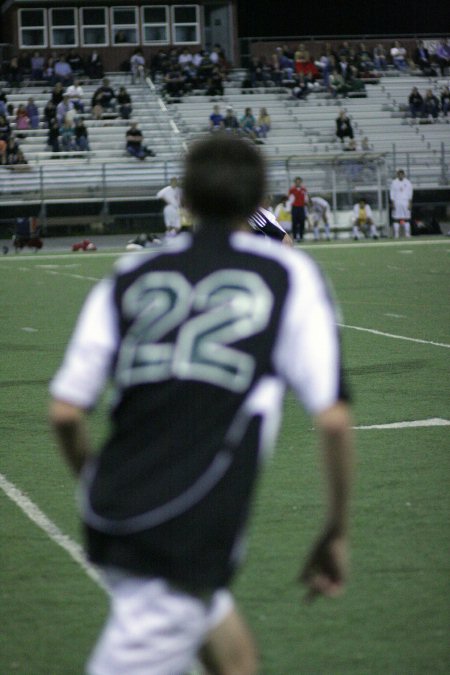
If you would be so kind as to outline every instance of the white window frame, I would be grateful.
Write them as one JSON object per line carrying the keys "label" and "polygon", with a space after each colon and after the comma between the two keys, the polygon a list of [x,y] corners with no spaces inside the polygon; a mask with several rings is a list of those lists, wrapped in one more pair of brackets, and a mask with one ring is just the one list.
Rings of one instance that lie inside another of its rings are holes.
{"label": "white window frame", "polygon": [[[52,8],[49,11],[49,19],[50,45],[51,47],[60,49],[63,48],[71,48],[79,46],[78,23],[77,9],[74,7],[70,7],[60,6],[62,7]],[[74,38],[75,40],[73,44],[55,44],[53,38],[53,30],[59,30],[62,29],[74,29]],[[53,26],[53,13],[59,11],[66,11],[71,9],[73,12],[74,20],[74,24],[61,25]]]}
{"label": "white window frame", "polygon": [[[43,8],[23,8],[19,9],[19,25],[18,29],[19,37],[19,45],[20,49],[27,49],[36,50],[46,48],[48,47],[48,32],[47,11]],[[42,26],[22,26],[22,13],[29,11],[42,11],[44,21]],[[38,45],[28,45],[24,44],[22,39],[23,31],[27,30],[43,30],[43,43]]]}
{"label": "white window frame", "polygon": [[[113,6],[110,10],[110,43],[112,47],[132,46],[140,45],[140,35],[138,10],[137,6]],[[134,11],[135,19],[135,24],[115,24],[114,19],[114,12],[118,10]],[[115,43],[115,34],[116,30],[125,30],[128,29],[136,29],[136,42]]]}
{"label": "white window frame", "polygon": [[[79,21],[80,43],[82,47],[100,47],[109,46],[110,42],[109,41],[110,29],[108,8],[103,6],[86,7],[86,6],[79,9]],[[103,10],[105,24],[84,24],[83,13],[84,9],[91,10]],[[85,42],[84,37],[84,29],[95,29],[97,28],[104,28],[105,34],[105,42],[101,43],[97,43]]]}
{"label": "white window frame", "polygon": [[[196,45],[200,44],[200,9],[199,5],[195,4],[184,5],[179,4],[171,6],[171,18],[172,40],[172,44],[177,45]],[[196,41],[176,41],[176,28],[183,26],[195,26],[196,30]],[[191,8],[195,8],[195,13],[196,17],[195,22],[175,22],[175,13],[177,8],[183,8],[181,9]]]}
{"label": "white window frame", "polygon": [[[169,7],[166,5],[145,5],[141,7],[141,15],[142,37],[142,44],[151,45],[155,45],[170,44],[170,26]],[[148,9],[156,9],[159,8],[163,8],[165,11],[165,15],[166,19],[165,23],[148,23],[144,22],[145,10]],[[166,40],[150,41],[145,39],[145,27],[165,27],[166,31]]]}

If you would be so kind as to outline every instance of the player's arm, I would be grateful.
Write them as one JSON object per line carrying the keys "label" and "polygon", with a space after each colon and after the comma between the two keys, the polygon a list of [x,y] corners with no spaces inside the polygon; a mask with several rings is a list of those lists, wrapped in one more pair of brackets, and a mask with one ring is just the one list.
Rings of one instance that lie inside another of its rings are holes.
{"label": "player's arm", "polygon": [[89,439],[87,428],[85,411],[81,408],[72,404],[57,399],[53,399],[50,405],[49,416],[51,425],[57,439],[58,446],[65,460],[75,474],[78,476],[87,460],[91,455],[91,443]]}
{"label": "player's arm", "polygon": [[334,597],[343,592],[348,572],[348,536],[349,506],[354,462],[353,435],[351,427],[351,418],[348,405],[344,401],[340,401],[316,416],[316,427],[320,436],[324,459],[324,466],[327,488],[327,514],[323,530],[309,555],[300,575],[300,579],[308,589],[306,598],[310,600],[319,595]]}

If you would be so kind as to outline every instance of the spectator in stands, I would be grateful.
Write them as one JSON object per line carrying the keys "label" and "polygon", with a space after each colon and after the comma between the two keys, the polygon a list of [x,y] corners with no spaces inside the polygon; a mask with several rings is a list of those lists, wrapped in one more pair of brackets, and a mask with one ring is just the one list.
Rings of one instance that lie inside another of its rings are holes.
{"label": "spectator in stands", "polygon": [[439,99],[433,92],[431,89],[427,89],[423,102],[423,107],[424,117],[432,118],[435,123],[437,121],[440,109]]}
{"label": "spectator in stands", "polygon": [[280,47],[276,48],[276,54],[278,61],[278,65],[280,72],[281,70],[283,80],[292,80],[294,71],[294,61],[289,52]]}
{"label": "spectator in stands", "polygon": [[413,61],[416,66],[426,75],[431,75],[432,66],[428,49],[426,49],[423,40],[418,40],[413,55]]}
{"label": "spectator in stands", "polygon": [[15,122],[16,130],[20,131],[24,131],[30,129],[31,123],[26,111],[25,105],[21,104],[17,107],[15,118]]}
{"label": "spectator in stands", "polygon": [[294,54],[294,69],[297,74],[301,74],[306,75],[308,66],[310,62],[310,56],[309,52],[302,43],[298,45],[298,49]]}
{"label": "spectator in stands", "polygon": [[5,115],[0,115],[0,140],[7,142],[11,134],[11,130],[10,125]]}
{"label": "spectator in stands", "polygon": [[20,87],[22,83],[23,76],[23,72],[21,67],[17,56],[12,57],[7,66],[6,78],[8,82],[10,87]]}
{"label": "spectator in stands", "polygon": [[17,159],[20,148],[19,144],[15,136],[11,134],[7,140],[6,153],[6,164],[8,165],[17,164]]}
{"label": "spectator in stands", "polygon": [[369,236],[374,239],[378,239],[378,233],[374,221],[372,210],[370,206],[363,197],[361,198],[358,203],[354,204],[352,214],[352,231],[353,239],[357,240]]}
{"label": "spectator in stands", "polygon": [[53,57],[49,57],[46,63],[44,68],[43,79],[47,82],[52,85],[55,85],[54,68],[55,61],[54,61]]}
{"label": "spectator in stands", "polygon": [[88,130],[82,118],[76,118],[74,133],[75,145],[78,150],[85,151],[90,151],[88,132]]}
{"label": "spectator in stands", "polygon": [[220,106],[216,104],[213,107],[213,111],[209,117],[209,129],[211,132],[224,131],[224,118],[220,111]]}
{"label": "spectator in stands", "polygon": [[440,97],[440,101],[442,112],[444,117],[447,118],[449,110],[450,110],[450,90],[448,86],[445,86],[441,92]]}
{"label": "spectator in stands", "polygon": [[211,78],[213,74],[215,66],[211,60],[208,53],[204,52],[202,60],[200,65],[198,66],[197,71],[198,86],[202,89],[206,89]]}
{"label": "spectator in stands", "polygon": [[374,65],[377,71],[385,71],[387,68],[387,60],[386,51],[383,45],[380,43],[374,47],[373,54],[373,59]]}
{"label": "spectator in stands", "polygon": [[413,87],[409,96],[408,100],[409,110],[412,117],[415,118],[418,116],[421,117],[423,114],[423,107],[424,103],[423,98],[419,91],[417,87]]}
{"label": "spectator in stands", "polygon": [[86,64],[86,73],[90,79],[99,79],[103,77],[104,71],[101,57],[95,49],[87,59]]}
{"label": "spectator in stands", "polygon": [[44,65],[45,63],[44,58],[39,51],[35,51],[31,59],[31,79],[34,81],[38,81],[43,80],[44,74]]}
{"label": "spectator in stands", "polygon": [[369,73],[373,70],[374,66],[370,53],[365,44],[363,42],[359,44],[358,49],[356,53],[357,67],[359,72],[365,74]]}
{"label": "spectator in stands", "polygon": [[228,106],[226,109],[226,113],[223,122],[225,131],[229,133],[239,133],[240,126],[236,116],[235,115],[232,107]]}
{"label": "spectator in stands", "polygon": [[183,96],[186,90],[186,78],[178,64],[172,64],[169,68],[164,77],[164,84],[163,86],[165,94],[170,98],[178,98]]}
{"label": "spectator in stands", "polygon": [[219,67],[214,65],[210,78],[206,82],[206,95],[212,97],[219,97],[223,96],[224,90],[223,84],[224,76]]}
{"label": "spectator in stands", "polygon": [[294,85],[292,89],[291,88],[291,93],[292,97],[301,100],[305,100],[309,92],[308,85],[304,75],[300,74],[295,76]]}
{"label": "spectator in stands", "polygon": [[351,122],[345,110],[341,110],[336,120],[336,135],[339,140],[343,143],[345,138],[354,139],[354,134]]}
{"label": "spectator in stands", "polygon": [[146,156],[155,156],[154,152],[143,145],[143,135],[136,122],[132,122],[131,126],[126,133],[126,150],[128,154],[141,160],[145,160]]}
{"label": "spectator in stands", "polygon": [[105,111],[110,111],[114,112],[116,107],[116,94],[111,86],[108,78],[103,78],[102,83],[95,91],[92,98],[92,108],[99,106],[102,114]]}
{"label": "spectator in stands", "polygon": [[137,80],[141,83],[143,83],[145,79],[145,58],[141,48],[137,48],[133,53],[130,59],[130,68],[132,84],[135,84]]}
{"label": "spectator in stands", "polygon": [[434,51],[434,58],[441,72],[441,75],[444,76],[450,67],[450,45],[447,40],[441,40],[437,46]]}
{"label": "spectator in stands", "polygon": [[[254,142],[258,142],[258,138],[256,123],[256,120],[254,116],[250,107],[246,107],[243,115],[240,120],[240,127],[244,135],[253,140]],[[259,141],[261,143],[263,141]]]}
{"label": "spectator in stands", "polygon": [[361,151],[366,152],[371,151],[372,148],[370,144],[369,140],[367,136],[366,136],[362,138],[361,143]]}
{"label": "spectator in stands", "polygon": [[62,101],[57,105],[56,110],[56,118],[59,126],[62,126],[69,113],[74,109],[74,105],[67,94],[65,94]]}
{"label": "spectator in stands", "polygon": [[25,110],[28,117],[30,121],[30,126],[33,130],[39,128],[40,119],[39,110],[37,106],[34,101],[34,97],[29,97]]}
{"label": "spectator in stands", "polygon": [[60,138],[61,150],[68,152],[76,150],[74,126],[70,119],[65,118],[60,128],[59,132]]}
{"label": "spectator in stands", "polygon": [[64,92],[64,88],[61,82],[57,82],[53,88],[52,93],[51,99],[55,107],[55,109],[62,100],[63,100]]}
{"label": "spectator in stands", "polygon": [[347,144],[343,148],[344,151],[348,151],[353,152],[357,150],[357,144],[355,139],[354,138],[350,138]]}
{"label": "spectator in stands", "polygon": [[332,51],[330,43],[326,43],[320,56],[317,62],[315,62],[322,75],[323,85],[325,89],[329,90],[331,74],[336,67],[336,60],[335,56]]}
{"label": "spectator in stands", "polygon": [[47,127],[50,128],[52,120],[55,119],[56,121],[56,107],[53,102],[51,98],[45,106],[43,114],[45,122]]}
{"label": "spectator in stands", "polygon": [[130,96],[127,90],[123,85],[119,89],[117,96],[117,103],[119,107],[119,113],[122,119],[128,120],[132,113],[132,101]]}
{"label": "spectator in stands", "polygon": [[47,145],[51,148],[52,152],[59,153],[60,151],[60,144],[59,140],[60,134],[59,126],[55,117],[49,120],[47,140]]}
{"label": "spectator in stands", "polygon": [[83,114],[84,112],[84,104],[82,99],[84,94],[84,92],[80,82],[80,80],[76,79],[73,84],[69,86],[65,92],[77,112]]}
{"label": "spectator in stands", "polygon": [[67,56],[67,61],[71,68],[74,77],[78,77],[84,74],[84,67],[83,60],[80,55],[72,48],[69,52]]}
{"label": "spectator in stands", "polygon": [[54,65],[54,78],[55,82],[61,82],[65,86],[72,84],[73,80],[73,74],[72,69],[70,65],[66,60],[65,56],[61,55]]}
{"label": "spectator in stands", "polygon": [[266,138],[271,128],[271,118],[268,112],[266,107],[262,107],[259,112],[256,124],[256,130],[259,138]]}
{"label": "spectator in stands", "polygon": [[400,71],[405,71],[408,69],[407,52],[405,48],[401,44],[399,41],[395,41],[390,51],[390,54],[394,68]]}
{"label": "spectator in stands", "polygon": [[342,76],[344,83],[348,84],[352,77],[352,73],[351,66],[349,62],[345,56],[342,56],[337,65],[336,71]]}
{"label": "spectator in stands", "polygon": [[193,57],[191,53],[188,48],[184,48],[180,53],[178,57],[178,64],[179,64],[181,68],[183,68],[188,65],[192,65]]}
{"label": "spectator in stands", "polygon": [[9,161],[7,161],[7,166],[11,169],[21,171],[31,170],[29,166],[28,168],[28,163],[21,148],[19,146],[16,152],[12,153],[9,157]]}

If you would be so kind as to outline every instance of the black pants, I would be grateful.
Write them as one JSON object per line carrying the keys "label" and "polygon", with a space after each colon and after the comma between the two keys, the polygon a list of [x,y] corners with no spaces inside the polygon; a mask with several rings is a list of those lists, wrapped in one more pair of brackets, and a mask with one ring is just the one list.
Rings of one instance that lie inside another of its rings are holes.
{"label": "black pants", "polygon": [[304,206],[291,206],[292,228],[292,233],[295,240],[303,239],[305,223],[306,215]]}

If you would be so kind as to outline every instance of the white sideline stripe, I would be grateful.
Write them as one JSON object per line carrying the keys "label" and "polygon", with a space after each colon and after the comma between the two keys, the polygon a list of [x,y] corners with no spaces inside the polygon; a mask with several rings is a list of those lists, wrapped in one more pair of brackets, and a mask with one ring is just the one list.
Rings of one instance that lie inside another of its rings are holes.
{"label": "white sideline stripe", "polygon": [[417,343],[447,348],[450,348],[450,344],[442,343],[426,340],[408,337],[384,332],[373,329],[366,328],[344,324],[337,324],[341,327],[369,333],[385,337],[409,341]]}
{"label": "white sideline stripe", "polygon": [[429,419],[410,421],[398,422],[385,424],[381,424],[362,426],[356,426],[351,428],[358,430],[387,429],[400,429],[418,427],[445,426],[450,426],[450,421],[442,418],[429,418]]}
{"label": "white sideline stripe", "polygon": [[9,499],[13,501],[31,521],[35,523],[40,529],[44,531],[51,540],[67,552],[69,555],[98,586],[108,593],[108,590],[97,570],[86,560],[82,547],[59,529],[34,503],[0,472],[0,487]]}

